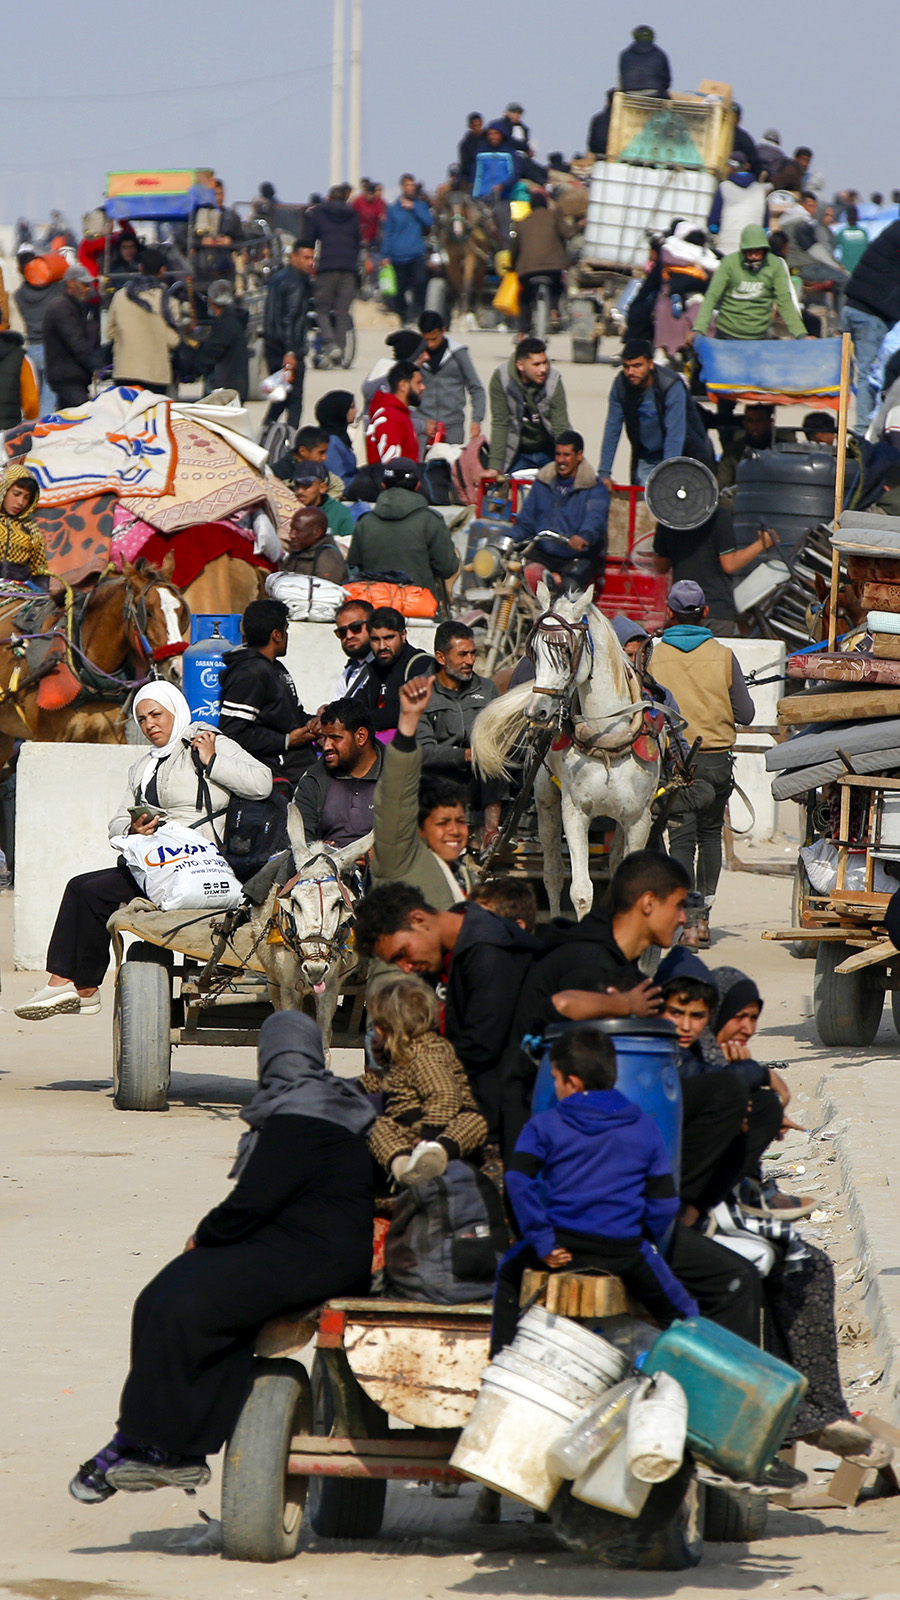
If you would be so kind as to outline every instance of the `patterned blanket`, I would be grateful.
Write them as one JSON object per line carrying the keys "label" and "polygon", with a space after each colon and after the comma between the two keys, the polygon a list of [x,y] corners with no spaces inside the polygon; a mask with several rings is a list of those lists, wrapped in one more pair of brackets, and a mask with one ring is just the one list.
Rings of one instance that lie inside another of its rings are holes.
{"label": "patterned blanket", "polygon": [[27,464],[40,486],[41,506],[63,506],[105,492],[115,492],[144,504],[171,491],[175,467],[175,445],[169,418],[169,402],[162,396],[143,390],[122,387],[104,391],[85,405],[49,415],[34,425]]}
{"label": "patterned blanket", "polygon": [[198,524],[216,522],[266,499],[266,485],[260,473],[223,439],[191,420],[175,416],[172,422],[177,454],[177,464],[170,489],[152,502],[123,490],[121,497],[123,505],[162,532],[169,533]]}

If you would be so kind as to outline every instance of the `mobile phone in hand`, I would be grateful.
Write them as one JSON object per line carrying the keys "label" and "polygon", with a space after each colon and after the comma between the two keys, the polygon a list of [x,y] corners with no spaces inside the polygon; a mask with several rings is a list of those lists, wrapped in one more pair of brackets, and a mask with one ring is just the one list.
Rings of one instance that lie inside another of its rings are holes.
{"label": "mobile phone in hand", "polygon": [[163,822],[167,817],[167,811],[147,802],[128,807],[128,813],[133,822],[158,819]]}

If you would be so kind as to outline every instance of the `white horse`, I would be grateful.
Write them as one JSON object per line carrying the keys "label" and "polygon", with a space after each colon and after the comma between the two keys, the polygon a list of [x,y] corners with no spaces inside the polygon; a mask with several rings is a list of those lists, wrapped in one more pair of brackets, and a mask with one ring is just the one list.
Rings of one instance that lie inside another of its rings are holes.
{"label": "white horse", "polygon": [[618,823],[610,862],[613,872],[626,853],[643,848],[651,830],[651,804],[659,784],[660,754],[639,760],[633,748],[642,731],[644,712],[640,683],[607,618],[591,604],[591,590],[551,600],[546,584],[540,583],[537,596],[543,609],[529,638],[528,653],[535,665],[535,681],[500,696],[481,712],[472,731],[473,762],[484,776],[501,776],[517,743],[527,730],[544,729],[558,721],[560,734],[538,771],[535,788],[544,877],[553,916],[559,914],[564,875],[561,843],[564,828],[571,861],[571,900],[579,921],[592,906],[593,888],[589,872],[588,829],[593,818],[606,816]]}
{"label": "white horse", "polygon": [[263,904],[252,908],[251,921],[255,934],[263,935],[258,954],[268,979],[270,999],[275,1009],[308,1009],[304,1002],[312,1001],[326,1051],[330,1044],[333,1022],[344,976],[359,963],[349,939],[353,902],[342,875],[373,846],[373,833],[340,848],[307,841],[300,812],[292,802],[288,808],[288,830],[297,876],[281,887],[275,884]]}

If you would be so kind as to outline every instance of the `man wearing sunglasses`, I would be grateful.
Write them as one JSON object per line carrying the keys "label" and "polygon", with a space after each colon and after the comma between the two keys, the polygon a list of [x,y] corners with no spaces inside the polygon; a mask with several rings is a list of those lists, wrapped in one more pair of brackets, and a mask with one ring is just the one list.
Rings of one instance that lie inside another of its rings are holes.
{"label": "man wearing sunglasses", "polygon": [[374,608],[369,601],[352,599],[340,606],[335,615],[335,631],[348,662],[336,682],[332,699],[354,698],[368,678],[367,668],[374,659],[369,640],[369,618]]}

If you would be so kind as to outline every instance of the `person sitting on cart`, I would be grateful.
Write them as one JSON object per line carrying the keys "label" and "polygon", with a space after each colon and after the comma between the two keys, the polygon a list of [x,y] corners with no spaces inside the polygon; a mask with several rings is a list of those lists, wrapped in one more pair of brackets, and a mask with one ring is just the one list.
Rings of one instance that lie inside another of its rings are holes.
{"label": "person sitting on cart", "polygon": [[323,756],[300,778],[293,798],[302,818],[307,842],[323,841],[340,849],[372,832],[375,788],[382,771],[383,747],[375,740],[371,715],[359,699],[343,699],[324,707],[319,716],[320,731],[318,741]]}
{"label": "person sitting on cart", "polygon": [[[354,528],[354,518],[348,506],[332,495],[332,477],[324,461],[306,459],[298,461],[294,464],[293,479],[294,492],[301,507],[318,510],[324,515],[329,533],[333,537],[351,540]],[[342,576],[331,580],[343,584],[348,580],[348,572],[345,564]]]}
{"label": "person sitting on cart", "polygon": [[472,769],[471,730],[480,712],[498,696],[494,683],[475,672],[476,647],[474,631],[466,624],[456,619],[440,623],[436,630],[433,645],[437,670],[418,725],[417,738],[422,749],[423,769],[427,778],[450,778],[466,787],[473,810],[484,815],[483,846],[489,844],[499,831],[501,808],[510,791],[504,778],[484,778]]}
{"label": "person sitting on cart", "polygon": [[369,1069],[357,1083],[363,1092],[383,1095],[383,1108],[368,1135],[369,1146],[380,1166],[401,1186],[417,1185],[445,1173],[448,1161],[477,1157],[487,1139],[487,1125],[477,1106],[454,1047],[438,1033],[438,1002],[433,990],[415,976],[393,976],[376,987],[367,1002],[369,1059],[377,1061],[381,1070]]}
{"label": "person sitting on cart", "polygon": [[489,384],[491,420],[489,467],[492,472],[508,474],[517,470],[544,467],[553,460],[554,439],[570,427],[564,384],[558,369],[551,364],[545,342],[529,336],[520,340],[506,364],[495,369]]}
{"label": "person sitting on cart", "polygon": [[500,1266],[495,1296],[491,1355],[513,1338],[519,1313],[519,1289],[526,1268],[610,1273],[617,1276],[662,1327],[699,1313],[697,1303],[661,1254],[663,1241],[679,1214],[679,1200],[668,1152],[654,1120],[615,1087],[617,1068],[614,1041],[586,1026],[565,1032],[550,1045],[557,1104],[528,1121],[505,1168],[506,1188],[521,1235],[521,1246]]}
{"label": "person sitting on cart", "polygon": [[182,1254],[167,1264],[139,1295],[133,1312],[130,1368],[123,1390],[116,1432],[110,1442],[77,1470],[69,1491],[81,1503],[100,1503],[117,1491],[141,1492],[166,1487],[193,1489],[210,1481],[206,1457],[217,1453],[232,1434],[253,1377],[256,1335],[271,1317],[344,1295],[364,1295],[369,1292],[374,1212],[373,1163],[366,1141],[376,1112],[357,1089],[327,1070],[319,1026],[302,1012],[288,1009],[267,1017],[258,1033],[258,1092],[239,1116],[249,1125],[239,1144],[232,1192],[197,1225]]}
{"label": "person sitting on cart", "polygon": [[[610,500],[608,489],[598,481],[597,474],[584,457],[584,438],[574,430],[567,429],[556,437],[553,462],[541,469],[515,521],[514,538],[519,544],[537,540],[533,559],[526,568],[526,576],[533,589],[545,569],[557,587],[563,587],[566,582],[579,589],[603,581],[607,549],[607,528]],[[568,550],[554,541],[541,541],[540,534],[553,532],[567,541]]]}

